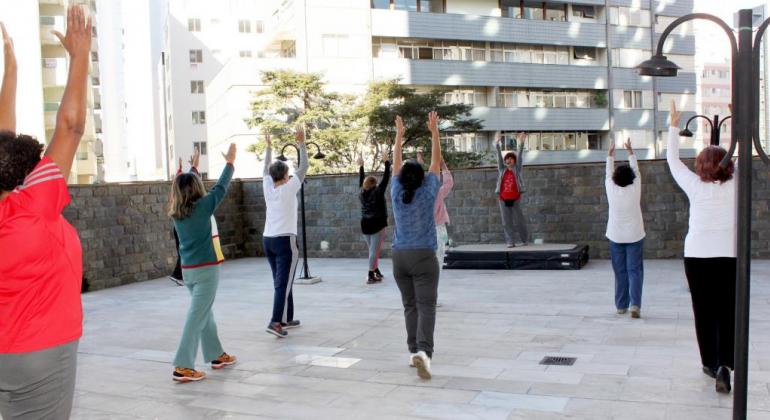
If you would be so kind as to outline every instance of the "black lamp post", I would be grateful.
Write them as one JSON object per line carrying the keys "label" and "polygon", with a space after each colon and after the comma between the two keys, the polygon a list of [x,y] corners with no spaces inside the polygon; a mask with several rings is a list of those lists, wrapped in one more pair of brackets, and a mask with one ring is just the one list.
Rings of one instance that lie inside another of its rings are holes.
{"label": "black lamp post", "polygon": [[[299,279],[298,284],[314,284],[321,281],[321,277],[311,277],[308,270],[307,247],[306,222],[305,211],[305,202],[304,187],[305,181],[303,181],[301,187],[300,193],[301,197],[302,248],[303,252],[303,272]],[[284,162],[288,160],[284,154],[287,147],[293,147],[297,152],[298,167],[301,159],[299,151],[299,147],[296,144],[290,143],[284,146],[281,150],[281,154],[276,158],[279,160]],[[312,157],[315,159],[321,159],[325,158],[325,154],[322,153],[318,144],[311,142],[306,142],[306,144],[314,145],[318,152]]]}
{"label": "black lamp post", "polygon": [[695,115],[689,119],[685,125],[685,128],[679,132],[679,135],[685,137],[693,137],[693,133],[689,129],[689,125],[694,119],[699,118],[703,118],[710,124],[711,132],[710,145],[715,146],[720,146],[720,134],[722,126],[724,122],[732,118],[732,116],[728,116],[720,120],[718,115],[713,115],[713,120],[703,115]]}
{"label": "black lamp post", "polygon": [[735,341],[735,369],[733,405],[733,419],[747,419],[747,394],[748,372],[750,293],[752,149],[753,144],[763,162],[770,165],[770,160],[762,148],[759,136],[759,64],[761,39],[770,22],[769,18],[758,27],[756,36],[752,40],[752,9],[739,10],[739,25],[737,42],[732,29],[724,22],[715,16],[702,13],[688,14],[677,19],[668,26],[660,37],[655,55],[638,66],[640,75],[668,77],[676,76],[679,67],[663,55],[663,45],[669,34],[679,25],[689,20],[700,19],[712,21],[718,25],[727,33],[732,49],[732,87],[733,125],[730,148],[720,165],[725,166],[733,156],[738,145],[740,157],[738,162],[737,249]]}

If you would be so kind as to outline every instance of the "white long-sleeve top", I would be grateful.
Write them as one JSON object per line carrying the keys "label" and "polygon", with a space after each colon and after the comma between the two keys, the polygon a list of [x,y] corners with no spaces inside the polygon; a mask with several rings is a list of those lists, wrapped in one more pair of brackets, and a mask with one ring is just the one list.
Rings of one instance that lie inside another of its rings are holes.
{"label": "white long-sleeve top", "polygon": [[607,156],[605,186],[609,207],[609,213],[606,236],[611,241],[617,243],[636,243],[645,237],[643,218],[640,204],[642,187],[641,177],[636,156],[632,154],[629,158],[629,164],[636,176],[632,184],[622,187],[618,186],[612,179],[614,168],[614,157]]}
{"label": "white long-sleeve top", "polygon": [[736,257],[736,232],[737,228],[736,207],[737,203],[736,196],[737,191],[735,177],[723,183],[713,182],[704,182],[679,159],[679,136],[677,127],[670,127],[668,136],[667,162],[675,180],[687,196],[690,204],[689,211],[689,228],[685,239],[684,256],[696,258]]}

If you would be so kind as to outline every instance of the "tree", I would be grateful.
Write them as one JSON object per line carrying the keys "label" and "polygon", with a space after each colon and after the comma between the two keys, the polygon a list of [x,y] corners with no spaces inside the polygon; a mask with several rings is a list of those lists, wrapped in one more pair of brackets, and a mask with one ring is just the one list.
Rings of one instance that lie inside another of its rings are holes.
{"label": "tree", "polygon": [[[316,142],[326,156],[323,161],[311,159],[310,173],[336,172],[349,171],[357,157],[358,146],[362,140],[366,121],[361,115],[354,97],[326,91],[321,75],[284,70],[262,72],[262,79],[267,88],[255,93],[251,106],[252,117],[245,121],[250,128],[259,127],[272,133],[275,151],[279,152],[282,147],[294,140],[294,129],[297,124],[306,128],[308,141]],[[265,144],[260,142],[249,149],[259,154],[264,152]],[[309,146],[308,154],[312,157],[315,152],[313,147]]]}
{"label": "tree", "polygon": [[[401,115],[405,123],[404,144],[409,151],[406,155],[414,154],[418,151],[430,150],[430,132],[427,126],[427,116],[430,111],[437,111],[440,118],[442,132],[455,133],[466,133],[478,131],[482,128],[482,120],[470,118],[471,104],[444,104],[444,91],[439,89],[420,94],[413,88],[399,84],[399,80],[390,80],[382,82],[375,82],[370,85],[361,105],[361,114],[365,115],[368,125],[367,141],[371,142],[378,150],[382,147],[391,152],[395,135],[394,122],[396,115]],[[456,151],[453,145],[442,144],[442,150],[444,159],[450,167],[466,167],[479,165],[483,157],[483,154]]]}

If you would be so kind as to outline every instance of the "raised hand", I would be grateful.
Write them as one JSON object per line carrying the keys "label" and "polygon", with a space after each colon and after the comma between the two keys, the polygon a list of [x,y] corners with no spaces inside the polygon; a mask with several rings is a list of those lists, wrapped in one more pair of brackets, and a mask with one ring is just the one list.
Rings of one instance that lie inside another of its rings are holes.
{"label": "raised hand", "polygon": [[629,137],[626,142],[625,141],[624,146],[627,151],[629,155],[633,155],[634,152],[632,147],[631,144],[631,140]]}
{"label": "raised hand", "polygon": [[615,148],[616,150],[615,141],[613,140],[611,140],[610,145],[608,152],[608,156],[613,157],[615,156]]}
{"label": "raised hand", "polygon": [[384,162],[388,161],[389,159],[389,155],[387,151],[383,149],[381,153],[381,161]]}
{"label": "raised hand", "polygon": [[517,142],[517,146],[522,149],[528,137],[528,134],[524,132],[519,132],[516,138]]}
{"label": "raised hand", "polygon": [[364,166],[364,161],[362,156],[363,155],[359,153],[357,160],[356,159],[357,166]]}
{"label": "raised hand", "polygon": [[198,168],[199,166],[200,155],[201,155],[199,147],[195,147],[193,156],[190,159],[191,168],[192,167]]}
{"label": "raised hand", "polygon": [[422,152],[417,152],[416,157],[416,159],[419,164],[424,165],[424,160]]}
{"label": "raised hand", "polygon": [[405,130],[403,120],[400,116],[396,116],[395,123],[396,129],[396,133],[398,138],[403,138],[404,132]]}
{"label": "raised hand", "polygon": [[181,157],[179,157],[178,162],[178,170],[180,173],[183,169],[183,161]]}
{"label": "raised hand", "polygon": [[298,125],[295,129],[295,139],[298,145],[299,144],[303,144],[305,141],[305,131],[303,127]]}
{"label": "raised hand", "polygon": [[67,17],[67,23],[66,36],[57,31],[51,31],[60,41],[62,45],[67,51],[72,59],[90,56],[92,37],[92,21],[91,17],[86,17],[83,8],[79,6],[69,6]]}
{"label": "raised hand", "polygon": [[436,111],[431,111],[428,115],[428,127],[432,134],[433,133],[437,133],[439,129],[438,126],[439,117]]}
{"label": "raised hand", "polygon": [[13,41],[11,37],[9,36],[3,23],[0,22],[0,30],[2,31],[4,54],[4,65],[6,71],[15,70],[17,66]]}
{"label": "raised hand", "polygon": [[674,100],[671,101],[670,112],[670,121],[671,119],[670,125],[673,127],[679,127],[681,118],[681,113],[677,111],[676,106],[676,104]]}
{"label": "raised hand", "polygon": [[237,151],[236,145],[235,143],[231,143],[230,145],[227,153],[222,153],[222,155],[228,164],[233,164],[235,160]]}
{"label": "raised hand", "polygon": [[500,145],[502,141],[502,134],[499,130],[495,132],[495,141],[497,145]]}
{"label": "raised hand", "polygon": [[263,132],[264,137],[267,145],[267,147],[271,147],[272,143],[270,131],[266,129]]}

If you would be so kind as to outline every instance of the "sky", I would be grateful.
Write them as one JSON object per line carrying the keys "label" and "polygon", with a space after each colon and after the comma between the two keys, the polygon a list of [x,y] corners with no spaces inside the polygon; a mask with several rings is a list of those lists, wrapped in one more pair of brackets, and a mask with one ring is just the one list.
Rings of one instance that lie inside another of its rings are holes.
{"label": "sky", "polygon": [[[698,21],[695,23],[696,39],[696,55],[700,62],[724,62],[730,58],[730,47],[727,38],[722,30],[718,26],[713,23],[705,21]],[[733,25],[733,14],[743,8],[753,8],[762,4],[770,3],[770,0],[694,0],[694,12],[710,13],[720,17],[732,27]],[[762,39],[770,40],[770,33]]]}

